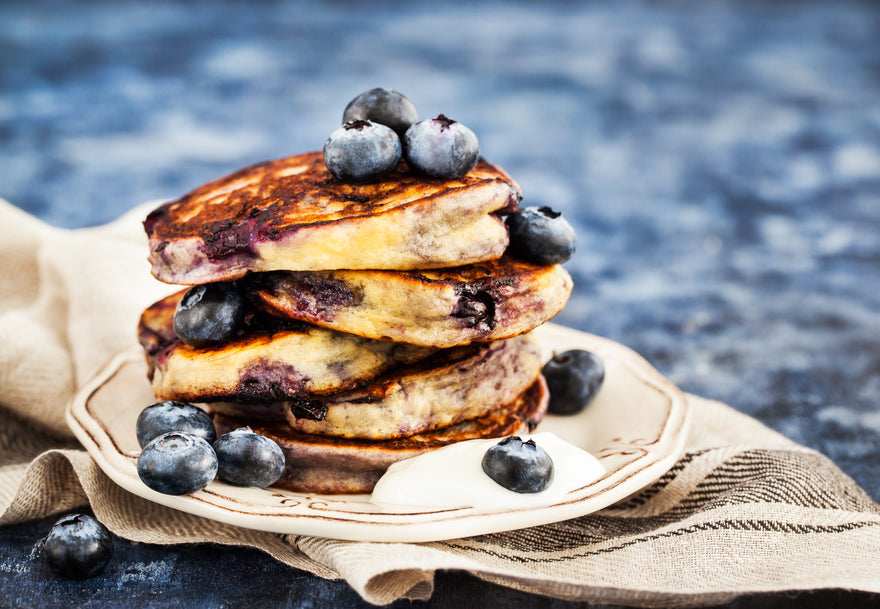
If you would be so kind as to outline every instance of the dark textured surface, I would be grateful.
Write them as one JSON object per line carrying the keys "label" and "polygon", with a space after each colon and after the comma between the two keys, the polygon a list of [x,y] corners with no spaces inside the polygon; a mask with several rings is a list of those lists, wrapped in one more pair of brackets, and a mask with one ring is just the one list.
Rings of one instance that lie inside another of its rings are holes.
{"label": "dark textured surface", "polygon": [[[322,580],[277,562],[256,550],[207,545],[164,547],[133,543],[116,539],[114,555],[104,573],[87,580],[65,580],[55,576],[39,555],[39,544],[56,519],[52,517],[3,530],[0,551],[0,606],[11,609],[33,609],[71,607],[93,609],[110,607],[156,609],[169,607],[243,609],[262,607],[308,609],[326,608],[367,609],[375,606],[364,601],[343,581]],[[540,607],[544,609],[613,609],[607,605],[591,605],[541,597],[482,582],[466,574],[452,572],[437,574],[434,593],[430,601],[398,601],[387,606],[393,609],[443,608],[462,609],[485,609],[491,607]],[[842,607],[853,609],[876,607],[878,602],[876,595],[838,591],[822,591],[814,593],[778,594],[743,597],[725,606],[729,609],[823,609]]]}
{"label": "dark textured surface", "polygon": [[[866,2],[516,3],[384,4],[180,3],[93,2],[4,2],[0,8],[0,195],[53,224],[72,227],[103,223],[144,200],[177,197],[193,187],[253,162],[321,148],[352,96],[377,85],[399,89],[411,97],[424,118],[444,112],[475,130],[487,158],[505,168],[522,186],[526,204],[547,204],[563,211],[579,232],[578,254],[567,266],[576,280],[572,301],[557,321],[629,344],[684,389],[731,404],[799,442],[825,453],[880,500],[880,77],[880,6]],[[342,582],[324,582],[282,566],[255,552],[194,547],[167,549],[121,543],[109,574],[76,586],[47,577],[32,555],[35,542],[51,525],[48,521],[0,530],[0,605],[42,606],[234,606],[270,603],[280,606],[358,606],[359,598]],[[536,604],[536,598],[453,574],[440,574],[433,601],[412,606],[512,606]],[[748,597],[732,606],[868,606],[870,596]]]}

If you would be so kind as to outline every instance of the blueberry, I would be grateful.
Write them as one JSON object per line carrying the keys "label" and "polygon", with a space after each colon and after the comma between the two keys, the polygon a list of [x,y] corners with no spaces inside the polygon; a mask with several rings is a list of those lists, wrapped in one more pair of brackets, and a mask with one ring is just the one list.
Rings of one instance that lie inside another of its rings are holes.
{"label": "blueberry", "polygon": [[510,236],[509,252],[513,255],[529,262],[542,265],[560,264],[570,259],[576,248],[576,235],[574,229],[561,214],[546,206],[539,207],[534,206],[521,209],[509,215],[506,221]]}
{"label": "blueberry", "polygon": [[164,401],[149,406],[142,411],[138,417],[136,425],[136,432],[139,445],[143,448],[153,439],[159,435],[173,431],[183,432],[203,438],[209,443],[213,443],[216,438],[216,433],[211,416],[203,410],[191,404],[177,401]]}
{"label": "blueberry", "polygon": [[551,481],[553,472],[553,463],[548,454],[531,439],[524,443],[519,436],[510,436],[490,448],[484,455],[482,462],[482,469],[489,477],[502,486],[518,493],[535,493],[546,489]]}
{"label": "blueberry", "polygon": [[242,427],[220,436],[214,444],[219,464],[218,477],[228,483],[241,486],[250,486],[262,488],[269,486],[279,479],[285,468],[285,457],[279,445],[269,438],[255,433],[249,428]]}
{"label": "blueberry", "polygon": [[541,370],[547,382],[550,394],[548,409],[551,414],[569,415],[581,412],[594,397],[603,383],[605,374],[603,362],[593,353],[583,350],[570,350],[553,356]]}
{"label": "blueberry", "polygon": [[114,545],[112,536],[106,527],[91,516],[82,514],[70,514],[57,521],[43,541],[43,549],[47,562],[56,572],[65,577],[80,579],[94,576],[103,571],[111,559]]}
{"label": "blueberry", "polygon": [[418,121],[417,111],[412,102],[399,92],[382,88],[374,88],[357,96],[346,106],[343,117],[343,124],[357,120],[368,120],[389,127],[401,137],[411,125]]}
{"label": "blueberry", "polygon": [[365,120],[357,120],[347,123],[332,133],[325,143],[323,150],[323,160],[330,173],[339,180],[349,183],[362,183],[376,180],[386,175],[396,168],[400,160],[402,152],[400,140],[396,133],[387,126]]}
{"label": "blueberry", "polygon": [[137,469],[140,479],[150,488],[160,493],[172,495],[182,495],[191,493],[206,487],[216,476],[218,468],[217,457],[211,445],[202,438],[181,432],[169,432],[154,438],[142,451],[137,461]]}
{"label": "blueberry", "polygon": [[458,178],[467,174],[477,163],[480,153],[480,149],[477,137],[470,129],[460,123],[441,114],[435,118],[426,120],[412,125],[406,132],[403,139],[404,158],[413,171],[434,178]]}
{"label": "blueberry", "polygon": [[218,282],[194,286],[188,290],[178,304],[173,317],[173,329],[182,342],[195,347],[203,347],[218,344],[228,340],[233,336],[243,322],[245,311],[244,297],[236,284],[232,282]]}

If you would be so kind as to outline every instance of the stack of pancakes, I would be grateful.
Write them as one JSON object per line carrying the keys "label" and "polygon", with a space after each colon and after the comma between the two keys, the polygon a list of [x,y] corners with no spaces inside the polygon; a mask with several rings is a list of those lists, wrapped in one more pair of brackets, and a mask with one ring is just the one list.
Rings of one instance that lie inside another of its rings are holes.
{"label": "stack of pancakes", "polygon": [[214,416],[218,434],[244,425],[277,441],[287,457],[286,470],[275,486],[308,493],[368,493],[390,463],[457,441],[530,432],[543,416],[548,402],[538,347],[529,332],[561,311],[571,291],[571,278],[561,266],[538,266],[503,255],[509,240],[503,216],[516,210],[521,196],[517,184],[500,169],[482,160],[464,178],[446,180],[417,177],[402,164],[393,174],[373,184],[344,184],[330,175],[317,152],[254,165],[203,186],[149,214],[145,222],[153,273],[161,281],[187,286],[222,281],[233,282],[246,296],[247,312],[234,337],[219,345],[196,347],[182,343],[173,331],[173,314],[186,289],[153,304],[141,316],[138,336],[147,356],[150,380],[157,399],[203,403]]}

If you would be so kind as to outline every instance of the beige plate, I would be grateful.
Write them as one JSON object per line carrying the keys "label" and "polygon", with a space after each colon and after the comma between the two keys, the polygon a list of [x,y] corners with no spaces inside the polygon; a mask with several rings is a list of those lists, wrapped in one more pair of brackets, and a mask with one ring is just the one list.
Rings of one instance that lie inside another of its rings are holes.
{"label": "beige plate", "polygon": [[658,478],[673,465],[683,450],[689,413],[683,394],[636,353],[612,341],[547,323],[536,331],[547,358],[559,351],[576,348],[590,350],[604,360],[607,377],[598,395],[583,413],[569,417],[548,416],[537,431],[550,431],[597,456],[607,472],[598,480],[567,494],[564,499],[546,507],[519,509],[448,509],[380,506],[369,501],[369,495],[309,495],[273,489],[239,488],[215,481],[205,489],[186,496],[165,496],[146,487],[137,476],[136,461],[139,452],[134,425],[140,410],[155,401],[146,377],[146,365],[139,347],[118,355],[76,395],[67,411],[67,423],[105,473],[120,486],[137,495],[186,512],[239,526],[279,533],[311,535],[350,540],[400,542],[434,541],[515,529],[559,521],[591,513],[629,496]]}

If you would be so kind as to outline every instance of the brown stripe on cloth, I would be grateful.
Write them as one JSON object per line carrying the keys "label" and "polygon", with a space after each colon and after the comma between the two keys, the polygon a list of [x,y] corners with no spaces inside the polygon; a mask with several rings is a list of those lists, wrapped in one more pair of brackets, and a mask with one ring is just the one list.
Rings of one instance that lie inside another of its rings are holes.
{"label": "brown stripe on cloth", "polygon": [[13,523],[71,509],[75,502],[89,500],[96,515],[118,535],[136,541],[167,544],[205,542],[260,548],[288,565],[328,578],[344,578],[365,600],[382,605],[400,598],[421,599],[431,597],[435,571],[457,569],[507,587],[564,599],[651,607],[707,605],[750,593],[841,588],[880,593],[880,507],[826,457],[799,446],[725,405],[688,395],[694,416],[686,453],[666,474],[637,494],[600,512],[558,523],[509,532],[424,544],[359,543],[300,536],[282,536],[240,529],[153,504],[119,489],[98,469],[84,451],[71,449],[71,442],[29,430],[30,423],[7,413],[0,433],[0,523]]}

